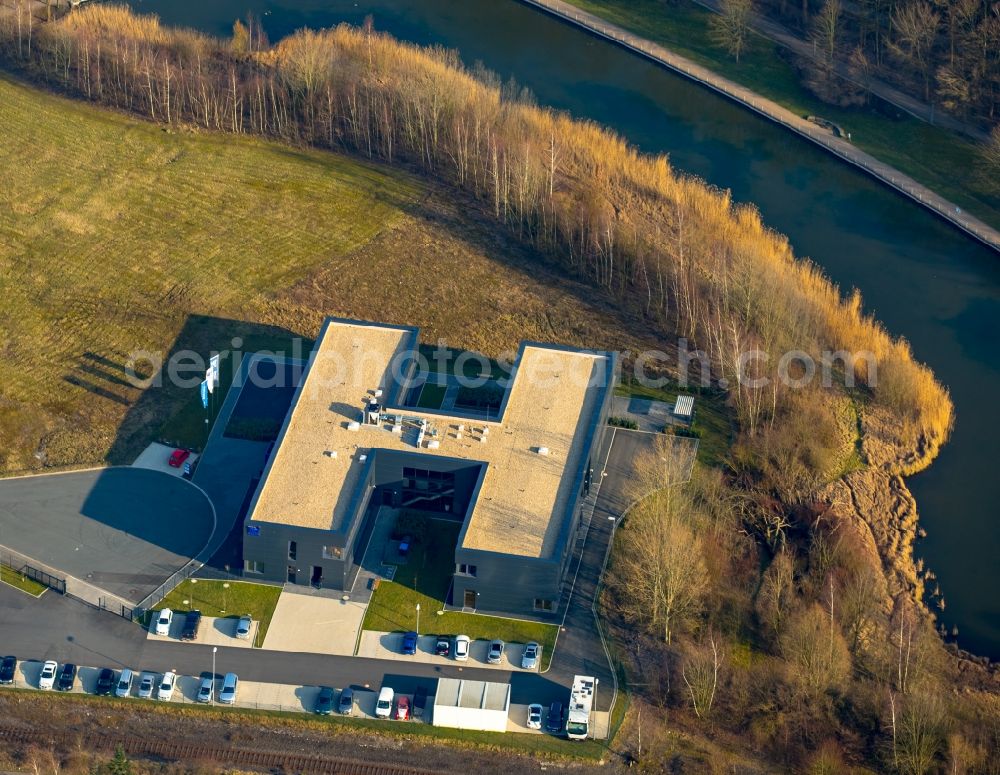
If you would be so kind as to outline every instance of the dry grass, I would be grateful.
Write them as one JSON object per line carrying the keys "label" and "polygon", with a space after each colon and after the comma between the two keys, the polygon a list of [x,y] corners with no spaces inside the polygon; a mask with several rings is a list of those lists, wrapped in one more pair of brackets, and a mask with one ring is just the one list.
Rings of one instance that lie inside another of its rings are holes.
{"label": "dry grass", "polygon": [[624,317],[600,293],[538,265],[537,255],[511,241],[497,227],[465,218],[464,209],[406,173],[328,153],[300,150],[252,139],[174,132],[31,89],[0,77],[0,168],[17,171],[0,189],[0,326],[6,335],[0,346],[0,473],[50,466],[79,465],[136,453],[188,396],[169,390],[140,391],[124,383],[122,367],[129,353],[139,348],[164,352],[174,346],[225,347],[234,334],[267,347],[294,334],[314,336],[324,315],[339,314],[425,326],[425,337],[496,353],[527,337],[587,346],[628,347],[650,329]]}

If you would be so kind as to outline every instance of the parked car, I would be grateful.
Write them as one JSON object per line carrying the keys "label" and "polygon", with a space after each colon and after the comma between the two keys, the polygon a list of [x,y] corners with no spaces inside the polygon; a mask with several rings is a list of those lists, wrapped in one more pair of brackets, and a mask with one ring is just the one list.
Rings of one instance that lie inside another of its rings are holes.
{"label": "parked car", "polygon": [[74,685],[77,673],[77,669],[76,665],[69,663],[65,663],[59,672],[55,687],[59,691],[70,691]]}
{"label": "parked car", "polygon": [[555,734],[560,734],[563,730],[563,704],[557,701],[551,704],[546,721],[546,728],[548,732]]}
{"label": "parked car", "polygon": [[405,696],[400,696],[397,701],[395,716],[395,720],[410,720],[410,704],[409,699]]}
{"label": "parked car", "polygon": [[330,715],[333,711],[334,699],[335,693],[333,688],[329,687],[320,687],[314,708],[314,712],[320,715]]}
{"label": "parked car", "polygon": [[391,715],[392,711],[394,696],[394,690],[390,687],[382,687],[379,694],[376,706],[376,717],[388,719]]}
{"label": "parked car", "polygon": [[428,699],[428,691],[426,687],[422,686],[418,686],[414,693],[413,700],[413,716],[416,718],[421,718],[424,713]]}
{"label": "parked car", "polygon": [[526,644],[522,653],[521,668],[527,670],[535,670],[538,666],[540,654],[540,645],[536,642],[530,642]]}
{"label": "parked car", "polygon": [[177,674],[172,671],[167,671],[163,676],[159,684],[157,691],[157,699],[163,701],[171,701],[176,684]]}
{"label": "parked car", "polygon": [[128,668],[124,668],[121,672],[115,690],[115,696],[121,698],[128,697],[131,691],[132,684],[134,677],[134,673]]}
{"label": "parked car", "polygon": [[219,701],[224,704],[235,704],[238,692],[238,678],[237,674],[230,672],[225,675],[222,686],[219,693]]}
{"label": "parked car", "polygon": [[505,644],[503,640],[499,639],[495,639],[490,643],[487,655],[487,662],[490,664],[500,664],[503,656]]}
{"label": "parked car", "polygon": [[154,688],[156,684],[154,675],[149,673],[142,673],[137,691],[137,695],[139,698],[150,699],[153,694]]}
{"label": "parked car", "polygon": [[0,685],[8,685],[13,684],[16,672],[17,659],[13,656],[5,656],[0,663]]}
{"label": "parked car", "polygon": [[249,615],[244,615],[238,621],[235,632],[235,637],[239,639],[249,639],[252,626],[252,617]]}
{"label": "parked car", "polygon": [[207,703],[211,701],[213,696],[215,680],[213,676],[204,676],[201,681],[196,699],[198,702]]}
{"label": "parked car", "polygon": [[182,473],[182,477],[186,479],[192,479],[194,469],[193,464],[189,459],[183,465]]}
{"label": "parked car", "polygon": [[109,668],[103,668],[99,673],[95,689],[95,694],[105,696],[110,695],[114,689],[115,683],[115,674],[113,670]]}
{"label": "parked car", "polygon": [[200,624],[202,616],[199,610],[190,611],[186,614],[184,623],[180,638],[187,641],[196,640],[200,628]]}
{"label": "parked car", "polygon": [[181,467],[191,454],[189,450],[183,449],[176,449],[171,454],[168,460],[169,466],[175,468],[181,468]]}
{"label": "parked car", "polygon": [[533,729],[540,730],[542,726],[542,717],[544,710],[542,704],[534,703],[528,706],[528,714],[527,725],[529,729]]}
{"label": "parked car", "polygon": [[43,665],[39,678],[39,688],[45,690],[51,690],[55,682],[58,669],[58,663],[52,660],[48,660]]}
{"label": "parked car", "polygon": [[353,689],[347,687],[341,690],[338,706],[338,712],[342,715],[350,716],[353,712],[354,694]]}
{"label": "parked car", "polygon": [[418,636],[416,632],[410,631],[403,635],[401,652],[405,655],[412,655],[416,654],[417,648]]}
{"label": "parked car", "polygon": [[465,635],[459,635],[455,637],[454,650],[454,659],[458,661],[467,661],[469,656],[470,646],[470,638]]}
{"label": "parked car", "polygon": [[445,636],[438,636],[435,646],[435,653],[437,656],[448,657],[451,651],[451,642],[449,638]]}
{"label": "parked car", "polygon": [[168,635],[173,618],[173,614],[172,610],[168,608],[163,608],[157,615],[154,626],[154,634],[164,636]]}

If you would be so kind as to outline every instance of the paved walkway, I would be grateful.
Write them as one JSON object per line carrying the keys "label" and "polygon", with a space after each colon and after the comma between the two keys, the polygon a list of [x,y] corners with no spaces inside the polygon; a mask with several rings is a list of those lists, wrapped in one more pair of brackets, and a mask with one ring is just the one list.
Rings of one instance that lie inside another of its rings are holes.
{"label": "paved walkway", "polygon": [[289,589],[295,585],[287,585],[280,596],[269,626],[262,648],[267,650],[350,656],[354,654],[355,648],[367,605],[353,600],[344,601],[338,592],[336,597],[329,594],[311,594],[309,590]]}
{"label": "paved walkway", "polygon": [[564,0],[520,0],[652,60],[705,86],[784,126],[859,168],[934,212],[989,247],[1000,252],[1000,231],[961,210],[955,205],[896,169],[880,161],[843,139],[795,114],[782,106],[661,46],[577,8]]}

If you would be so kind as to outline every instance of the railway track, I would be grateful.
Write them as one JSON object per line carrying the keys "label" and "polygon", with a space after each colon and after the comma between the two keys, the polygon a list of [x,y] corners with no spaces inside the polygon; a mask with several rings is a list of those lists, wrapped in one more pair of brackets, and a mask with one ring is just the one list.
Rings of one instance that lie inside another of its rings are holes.
{"label": "railway track", "polygon": [[293,773],[324,775],[436,775],[435,771],[307,753],[298,753],[215,746],[207,744],[146,739],[134,736],[99,733],[86,734],[82,737],[70,731],[59,733],[47,733],[40,730],[20,727],[0,726],[0,740],[9,748],[35,745],[53,747],[61,745],[84,748],[89,751],[112,753],[119,744],[128,756],[171,761],[210,761],[220,765]]}

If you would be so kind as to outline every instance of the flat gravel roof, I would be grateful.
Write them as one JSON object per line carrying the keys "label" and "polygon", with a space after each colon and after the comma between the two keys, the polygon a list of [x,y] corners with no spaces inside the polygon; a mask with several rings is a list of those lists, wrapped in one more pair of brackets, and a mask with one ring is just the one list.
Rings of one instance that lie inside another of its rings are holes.
{"label": "flat gravel roof", "polygon": [[[486,421],[410,408],[383,407],[383,414],[402,417],[400,432],[392,432],[393,421],[353,429],[372,390],[383,389],[383,402],[394,390],[393,370],[416,345],[414,329],[332,320],[326,323],[251,513],[254,521],[339,531],[350,517],[367,458],[379,449],[395,449],[487,463],[484,479],[469,516],[462,547],[534,557],[548,557],[554,552],[565,513],[573,501],[576,474],[608,386],[609,355],[533,344],[523,345],[500,420]],[[426,420],[426,436],[418,447],[416,436],[420,419]]]}

